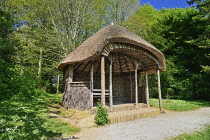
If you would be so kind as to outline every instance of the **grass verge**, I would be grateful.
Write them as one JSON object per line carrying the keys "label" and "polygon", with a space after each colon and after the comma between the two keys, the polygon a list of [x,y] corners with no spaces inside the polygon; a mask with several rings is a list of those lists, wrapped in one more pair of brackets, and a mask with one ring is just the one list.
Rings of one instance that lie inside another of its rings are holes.
{"label": "grass verge", "polygon": [[49,117],[48,115],[50,112],[48,108],[48,106],[61,102],[61,95],[50,94],[47,94],[25,100],[8,100],[0,101],[0,139],[23,139],[28,140],[35,139],[33,140],[48,139],[58,137],[62,137],[68,135],[73,134],[79,131],[80,129],[76,127],[72,126],[69,125],[69,124],[59,120],[55,118]]}
{"label": "grass verge", "polygon": [[[163,99],[162,102],[164,110],[165,109],[175,111],[183,111],[194,110],[203,107],[208,107],[210,106],[210,102],[206,101],[199,100],[195,101],[177,100],[167,100]],[[168,139],[173,140],[210,140],[210,125],[206,125],[205,128],[200,131],[197,131],[193,133],[189,134],[182,134],[176,137],[170,138]],[[159,100],[157,99],[150,99],[150,105],[152,106],[159,107]]]}
{"label": "grass verge", "polygon": [[[206,107],[210,106],[210,102],[206,101],[199,100],[195,101],[178,100],[168,100],[164,99],[162,100],[163,108],[165,109],[175,111],[185,111],[197,109],[202,107]],[[150,105],[152,106],[159,107],[159,100],[157,99],[150,99]]]}
{"label": "grass verge", "polygon": [[170,140],[210,140],[210,125],[205,125],[204,129],[200,130],[202,131],[197,131],[191,134],[182,134],[176,137],[170,138]]}

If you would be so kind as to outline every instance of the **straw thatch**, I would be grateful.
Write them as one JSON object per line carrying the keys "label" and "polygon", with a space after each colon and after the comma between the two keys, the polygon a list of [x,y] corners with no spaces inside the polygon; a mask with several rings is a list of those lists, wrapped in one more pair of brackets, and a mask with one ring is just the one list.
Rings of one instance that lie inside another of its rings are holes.
{"label": "straw thatch", "polygon": [[138,47],[145,50],[153,55],[159,61],[157,62],[161,65],[156,69],[160,69],[161,71],[165,71],[166,69],[165,59],[163,54],[152,45],[143,39],[124,28],[120,26],[114,25],[110,25],[103,28],[97,32],[85,41],[72,52],[64,59],[62,61],[57,68],[61,71],[63,71],[64,67],[69,64],[72,64],[86,62],[86,63],[91,60],[96,60],[102,53],[103,49],[111,43],[118,43],[134,45],[136,47]]}

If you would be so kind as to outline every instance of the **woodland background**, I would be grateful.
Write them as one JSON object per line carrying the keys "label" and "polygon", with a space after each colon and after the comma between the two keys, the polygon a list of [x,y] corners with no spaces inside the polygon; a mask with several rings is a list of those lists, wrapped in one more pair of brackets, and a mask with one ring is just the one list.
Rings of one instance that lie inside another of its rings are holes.
{"label": "woodland background", "polygon": [[[124,27],[143,38],[155,46],[165,55],[167,63],[167,71],[161,74],[162,93],[164,98],[168,97],[175,99],[201,99],[210,100],[210,0],[194,0],[188,1],[189,5],[196,4],[195,7],[167,9],[158,10],[149,4],[141,5],[138,0],[0,0],[0,100],[15,98],[27,99],[33,96],[49,93],[58,93],[62,92],[62,73],[57,70],[58,63],[85,40],[97,31],[113,22],[116,24]],[[152,97],[157,97],[157,80],[155,75],[150,75],[149,78],[150,93]]]}

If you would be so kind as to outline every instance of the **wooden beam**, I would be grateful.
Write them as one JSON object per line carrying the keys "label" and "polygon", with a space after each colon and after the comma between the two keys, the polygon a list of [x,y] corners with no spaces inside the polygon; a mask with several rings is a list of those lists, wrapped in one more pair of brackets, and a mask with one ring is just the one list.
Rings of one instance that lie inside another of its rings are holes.
{"label": "wooden beam", "polygon": [[136,109],[138,109],[138,70],[137,72],[139,64],[140,63],[135,63],[135,99],[136,105]]}
{"label": "wooden beam", "polygon": [[90,61],[89,61],[82,70],[83,73],[84,71],[90,63]]}
{"label": "wooden beam", "polygon": [[75,63],[77,64],[74,64],[73,68],[75,69],[79,64],[80,63]]}
{"label": "wooden beam", "polygon": [[121,65],[120,56],[118,56],[118,58],[120,69],[121,73],[123,73],[122,66]]}
{"label": "wooden beam", "polygon": [[123,53],[120,55],[128,58],[128,60],[130,60],[133,66],[133,69],[135,69],[135,66],[134,61],[138,61],[138,60],[130,55],[125,54],[127,53]]}
{"label": "wooden beam", "polygon": [[146,102],[149,108],[150,105],[149,102],[149,91],[148,78],[148,74],[146,70],[145,72],[146,84],[145,88],[146,92],[145,90],[146,96]]}
{"label": "wooden beam", "polygon": [[133,59],[129,58],[129,59],[133,66],[133,69],[135,69],[135,65],[133,61]]}
{"label": "wooden beam", "polygon": [[96,71],[97,75],[98,74],[100,67],[101,66],[99,62],[98,64],[98,67]]}
{"label": "wooden beam", "polygon": [[125,57],[123,57],[125,63],[128,71],[130,74],[130,67],[129,69],[128,63]]}
{"label": "wooden beam", "polygon": [[[142,87],[142,82],[141,73],[139,71],[138,80],[139,78],[138,84],[138,89],[141,89],[139,87]],[[141,91],[143,90],[139,90],[138,92],[140,99],[138,100],[142,99],[142,96],[140,95],[142,95]],[[142,101],[143,101],[144,100],[142,100]]]}
{"label": "wooden beam", "polygon": [[132,81],[131,73],[129,73],[130,84],[130,88],[131,100],[131,104],[133,102],[132,97],[133,94]]}
{"label": "wooden beam", "polygon": [[75,69],[76,72],[77,70],[83,63],[80,63]]}
{"label": "wooden beam", "polygon": [[159,100],[159,104],[160,112],[163,113],[162,102],[161,88],[160,77],[160,70],[157,70],[158,86],[158,92]]}
{"label": "wooden beam", "polygon": [[91,87],[91,95],[90,99],[91,105],[91,110],[93,107],[93,81],[94,83],[93,79],[94,74],[93,76],[94,73],[93,72],[94,64],[93,66],[94,62],[92,60],[91,65],[90,75]]}
{"label": "wooden beam", "polygon": [[154,54],[147,50],[143,48],[138,47],[134,45],[129,44],[131,45],[120,43],[113,43],[105,47],[101,53],[102,54],[106,56],[108,56],[108,55],[112,50],[117,49],[126,49],[134,51],[139,53],[149,58],[150,59],[151,59],[155,62],[158,67],[162,66],[160,64],[160,63]]}
{"label": "wooden beam", "polygon": [[110,66],[109,77],[109,90],[110,96],[109,94],[110,99],[109,97],[110,102],[109,100],[110,104],[110,112],[113,112],[113,100],[112,87],[112,68],[113,60],[113,56],[110,56],[109,58],[110,62]]}
{"label": "wooden beam", "polygon": [[105,106],[105,57],[103,56],[101,56],[101,102],[102,106]]}

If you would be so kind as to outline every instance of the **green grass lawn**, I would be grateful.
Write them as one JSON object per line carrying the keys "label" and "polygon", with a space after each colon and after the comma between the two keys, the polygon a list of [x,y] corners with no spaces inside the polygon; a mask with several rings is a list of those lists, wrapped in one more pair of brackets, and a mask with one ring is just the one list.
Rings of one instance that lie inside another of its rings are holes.
{"label": "green grass lawn", "polygon": [[49,105],[62,102],[61,101],[61,95],[54,95],[47,94],[41,96],[25,100],[20,100],[16,101],[12,100],[8,100],[0,101],[0,139],[5,140],[12,139],[16,140],[14,139],[22,140],[20,139],[29,140],[35,139],[39,140],[42,139],[46,139],[68,135],[73,134],[79,131],[80,129],[69,125],[69,124],[61,121],[55,118],[50,118],[48,115],[50,112],[48,108]]}
{"label": "green grass lawn", "polygon": [[[206,107],[210,106],[210,102],[206,101],[200,101],[202,100],[194,101],[178,100],[168,100],[164,99],[162,100],[163,108],[165,109],[175,111],[183,111],[194,110],[202,107]],[[159,107],[159,100],[157,99],[150,99],[150,105],[152,106]]]}
{"label": "green grass lawn", "polygon": [[173,140],[210,140],[210,125],[206,125],[205,128],[200,131],[197,131],[191,134],[182,134],[176,137],[170,139]]}
{"label": "green grass lawn", "polygon": [[[208,107],[210,106],[210,102],[206,101],[203,101],[199,100],[195,101],[177,100],[167,100],[163,99],[162,102],[164,110],[165,109],[175,111],[183,111],[194,110],[203,107]],[[176,137],[171,138],[171,140],[210,140],[210,125],[206,125],[205,128],[200,131],[195,132],[191,134],[182,134]],[[159,100],[157,99],[150,99],[150,105],[152,106],[159,107]]]}
{"label": "green grass lawn", "polygon": [[[6,100],[0,101],[0,139],[8,140],[9,139],[15,139],[13,140],[20,139],[29,140],[33,139],[34,140],[47,139],[59,137],[64,137],[64,136],[73,134],[81,130],[76,127],[70,125],[55,118],[52,118],[48,116],[50,112],[48,108],[50,105],[57,104],[61,103],[61,95],[51,94],[46,94],[29,99],[13,100]],[[196,109],[202,107],[210,106],[210,102],[198,101],[194,101],[172,100],[163,100],[163,105],[164,109],[172,110],[177,111],[183,111]],[[207,126],[206,129],[201,132],[196,132],[195,135],[204,135],[210,131],[210,126]],[[151,99],[150,102],[151,106],[155,106],[158,107],[158,99]],[[180,136],[181,137],[176,139],[185,139],[184,136]],[[191,136],[186,135],[187,139]],[[199,133],[205,133],[203,134],[197,134]]]}

